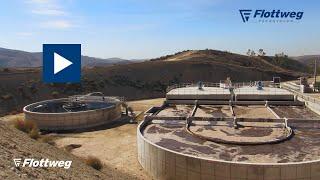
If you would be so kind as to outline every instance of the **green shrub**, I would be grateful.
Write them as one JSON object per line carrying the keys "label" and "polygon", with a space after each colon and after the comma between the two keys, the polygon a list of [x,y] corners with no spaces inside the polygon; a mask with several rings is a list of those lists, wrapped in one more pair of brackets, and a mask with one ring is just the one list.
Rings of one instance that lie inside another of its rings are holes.
{"label": "green shrub", "polygon": [[37,128],[36,124],[32,121],[25,121],[21,119],[19,119],[14,122],[14,127],[17,129],[26,133],[30,133],[33,129],[37,129]]}
{"label": "green shrub", "polygon": [[28,133],[29,137],[31,137],[33,139],[38,139],[40,136],[39,129],[38,129],[36,124],[32,121],[26,121],[19,119],[17,119],[14,123],[14,127],[19,130],[23,132]]}
{"label": "green shrub", "polygon": [[31,137],[33,139],[37,139],[41,136],[40,135],[38,128],[33,128],[29,133],[29,137]]}
{"label": "green shrub", "polygon": [[100,159],[97,158],[93,156],[89,156],[85,159],[85,163],[93,168],[97,170],[101,170],[103,166],[103,165]]}

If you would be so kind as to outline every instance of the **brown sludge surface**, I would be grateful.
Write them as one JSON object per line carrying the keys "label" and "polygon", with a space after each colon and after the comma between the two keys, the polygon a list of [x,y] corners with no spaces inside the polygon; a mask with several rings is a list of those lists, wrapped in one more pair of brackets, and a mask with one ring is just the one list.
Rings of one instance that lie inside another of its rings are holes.
{"label": "brown sludge surface", "polygon": [[[171,150],[187,154],[213,159],[217,159],[230,161],[247,162],[274,163],[296,162],[320,159],[319,158],[320,154],[320,133],[319,129],[294,129],[295,135],[289,140],[278,144],[249,146],[219,144],[209,141],[203,140],[191,135],[184,130],[184,125],[178,124],[150,124],[142,132],[145,137],[156,144]],[[237,135],[243,135],[249,138],[252,136],[261,136],[263,135],[268,136],[273,134],[272,130],[263,129],[262,131],[254,129],[250,133],[246,128]],[[216,131],[215,126],[210,126],[198,125],[192,127],[194,131]],[[224,133],[224,137],[229,134]],[[221,133],[222,129],[220,129]]]}
{"label": "brown sludge surface", "polygon": [[290,118],[294,118],[311,119],[320,119],[320,116],[314,112],[308,109],[308,108],[297,106],[277,106],[272,108],[274,112],[278,114],[280,116],[278,117],[285,118],[283,117]]}
{"label": "brown sludge surface", "polygon": [[196,112],[194,116],[197,117],[213,117],[217,118],[232,117],[232,114],[230,110],[230,107],[226,105],[222,106],[203,105],[202,105],[198,107]]}

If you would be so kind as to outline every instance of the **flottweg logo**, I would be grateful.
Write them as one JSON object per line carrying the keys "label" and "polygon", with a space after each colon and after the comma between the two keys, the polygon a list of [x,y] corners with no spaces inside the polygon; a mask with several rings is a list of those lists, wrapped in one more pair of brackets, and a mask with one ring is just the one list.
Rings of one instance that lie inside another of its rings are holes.
{"label": "flottweg logo", "polygon": [[18,167],[19,167],[21,163],[21,159],[13,159],[14,161],[15,166]]}
{"label": "flottweg logo", "polygon": [[61,168],[68,169],[71,167],[72,161],[54,161],[47,159],[36,160],[32,158],[27,158],[22,161],[22,159],[18,158],[17,158],[13,159],[13,160],[16,167],[31,167],[35,168],[42,167]]}
{"label": "flottweg logo", "polygon": [[300,11],[291,11],[271,10],[271,11],[260,9],[255,10],[249,9],[241,9],[239,11],[241,15],[243,22],[247,22],[253,20],[255,20],[259,22],[292,22],[301,20],[303,17],[304,12]]}

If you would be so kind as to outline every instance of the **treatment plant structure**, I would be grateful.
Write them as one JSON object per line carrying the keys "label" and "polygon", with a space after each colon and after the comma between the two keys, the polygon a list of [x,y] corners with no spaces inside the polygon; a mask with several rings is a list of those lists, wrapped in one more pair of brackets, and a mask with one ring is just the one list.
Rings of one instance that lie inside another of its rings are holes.
{"label": "treatment plant structure", "polygon": [[197,180],[212,179],[226,180],[231,179],[249,180],[288,179],[320,179],[320,124],[319,105],[314,102],[310,102],[292,91],[280,87],[280,83],[273,81],[269,82],[239,83],[232,84],[229,80],[223,83],[206,83],[174,85],[168,88],[165,101],[161,107],[152,107],[146,113],[145,119],[138,125],[137,133],[138,160],[144,169],[155,179],[193,179]]}
{"label": "treatment plant structure", "polygon": [[26,121],[32,121],[36,123],[38,128],[42,130],[54,131],[67,130],[73,130],[89,128],[94,127],[108,123],[118,119],[121,117],[122,111],[121,107],[124,102],[123,98],[119,97],[111,97],[105,96],[100,92],[96,92],[85,95],[77,95],[66,98],[56,99],[43,101],[31,104],[24,107],[23,109]]}

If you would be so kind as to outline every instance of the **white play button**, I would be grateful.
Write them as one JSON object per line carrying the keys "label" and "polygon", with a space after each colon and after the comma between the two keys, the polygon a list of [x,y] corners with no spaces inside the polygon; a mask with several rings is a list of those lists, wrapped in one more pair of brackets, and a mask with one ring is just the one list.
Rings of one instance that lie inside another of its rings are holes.
{"label": "white play button", "polygon": [[59,72],[73,64],[73,63],[60,55],[56,53],[54,53],[54,74],[60,73]]}

